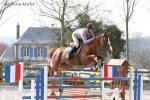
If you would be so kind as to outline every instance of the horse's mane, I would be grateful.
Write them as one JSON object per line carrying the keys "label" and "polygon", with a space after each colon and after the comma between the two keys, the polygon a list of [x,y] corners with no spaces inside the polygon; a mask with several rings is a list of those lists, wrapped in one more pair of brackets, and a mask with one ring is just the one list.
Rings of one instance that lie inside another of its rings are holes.
{"label": "horse's mane", "polygon": [[99,38],[105,33],[107,32],[100,32],[96,34],[95,33],[94,37],[99,37],[94,39],[94,40],[87,44],[88,45],[93,45],[93,41],[95,44],[95,41]]}
{"label": "horse's mane", "polygon": [[95,36],[99,36],[107,32],[100,32],[94,35]]}

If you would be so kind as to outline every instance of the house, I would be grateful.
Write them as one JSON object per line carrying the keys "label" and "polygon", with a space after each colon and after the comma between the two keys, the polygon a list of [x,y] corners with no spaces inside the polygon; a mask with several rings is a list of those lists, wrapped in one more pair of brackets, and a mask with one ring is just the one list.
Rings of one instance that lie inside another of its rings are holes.
{"label": "house", "polygon": [[15,43],[14,43],[5,50],[0,59],[1,62],[3,63],[10,62],[14,62],[14,63],[22,61],[27,64],[38,63],[42,63],[47,62],[47,60],[48,50],[53,47],[57,47],[59,45],[58,38],[57,34],[54,32],[52,28],[44,27],[30,27],[25,31],[21,37],[20,36],[20,26],[18,23],[17,28],[17,39]]}

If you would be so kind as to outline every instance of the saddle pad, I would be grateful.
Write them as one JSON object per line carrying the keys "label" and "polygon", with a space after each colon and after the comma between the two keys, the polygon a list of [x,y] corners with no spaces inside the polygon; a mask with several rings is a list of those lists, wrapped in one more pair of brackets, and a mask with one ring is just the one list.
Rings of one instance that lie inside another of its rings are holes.
{"label": "saddle pad", "polygon": [[72,47],[68,47],[64,50],[66,58],[68,58],[69,55],[72,49]]}

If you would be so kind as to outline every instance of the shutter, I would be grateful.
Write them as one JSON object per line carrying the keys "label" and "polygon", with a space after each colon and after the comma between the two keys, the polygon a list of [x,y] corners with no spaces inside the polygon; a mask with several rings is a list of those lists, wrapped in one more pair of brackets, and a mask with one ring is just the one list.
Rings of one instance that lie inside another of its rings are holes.
{"label": "shutter", "polygon": [[34,57],[37,57],[37,48],[34,48]]}
{"label": "shutter", "polygon": [[30,57],[33,57],[33,48],[30,48]]}
{"label": "shutter", "polygon": [[113,77],[117,77],[117,66],[111,66],[113,67],[112,71],[113,69]]}
{"label": "shutter", "polygon": [[20,48],[21,57],[23,57],[24,53],[24,48]]}
{"label": "shutter", "polygon": [[47,48],[44,48],[44,58],[48,57],[47,56]]}
{"label": "shutter", "polygon": [[7,64],[5,66],[5,82],[11,83],[10,82],[10,66],[11,65]]}

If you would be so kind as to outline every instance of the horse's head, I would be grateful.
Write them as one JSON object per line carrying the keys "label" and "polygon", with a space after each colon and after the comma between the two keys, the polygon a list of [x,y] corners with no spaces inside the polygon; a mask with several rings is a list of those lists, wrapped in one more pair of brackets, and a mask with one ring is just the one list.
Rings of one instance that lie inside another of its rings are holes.
{"label": "horse's head", "polygon": [[95,39],[96,37],[99,45],[107,50],[107,52],[111,52],[112,50],[111,44],[109,38],[111,36],[111,32],[106,33],[105,31],[105,33],[95,36]]}

